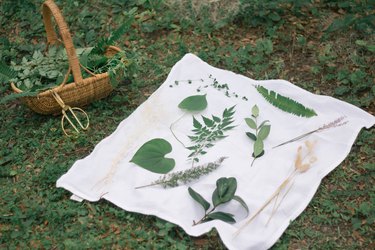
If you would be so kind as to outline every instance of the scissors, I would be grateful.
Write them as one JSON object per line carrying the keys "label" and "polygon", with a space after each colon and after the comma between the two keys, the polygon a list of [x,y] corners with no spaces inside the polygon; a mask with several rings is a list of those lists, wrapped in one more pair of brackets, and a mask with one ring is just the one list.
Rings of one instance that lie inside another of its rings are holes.
{"label": "scissors", "polygon": [[[89,118],[86,112],[80,108],[76,107],[69,107],[71,106],[65,104],[61,98],[55,91],[51,90],[52,95],[61,107],[62,109],[62,113],[61,126],[63,131],[65,135],[70,136],[70,135],[66,132],[64,124],[66,119],[68,122],[73,128],[78,134],[79,132],[80,134],[79,129],[80,127],[82,130],[86,130],[89,126]],[[86,119],[86,123],[84,126],[81,122],[77,116],[75,112],[76,111],[77,111],[83,114]],[[73,119],[69,118],[68,114],[71,114],[75,121],[79,126],[79,128],[74,124]]]}

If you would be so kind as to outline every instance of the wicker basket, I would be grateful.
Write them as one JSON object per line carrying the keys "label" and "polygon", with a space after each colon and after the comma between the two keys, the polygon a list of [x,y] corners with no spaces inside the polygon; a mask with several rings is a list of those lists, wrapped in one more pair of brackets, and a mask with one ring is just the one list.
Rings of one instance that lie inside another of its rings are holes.
{"label": "wicker basket", "polygon": [[[47,35],[47,43],[53,45],[61,42],[58,38],[54,29],[51,18],[53,16],[60,32],[61,37],[68,56],[69,64],[69,68],[73,75],[74,82],[67,84],[64,82],[51,90],[47,90],[38,94],[37,96],[29,97],[21,97],[22,101],[31,109],[36,112],[42,114],[56,114],[61,112],[61,107],[52,95],[52,91],[58,94],[66,105],[73,107],[81,107],[86,105],[95,100],[97,100],[107,96],[112,92],[113,88],[110,82],[109,73],[93,74],[87,78],[83,79],[80,63],[76,53],[68,27],[57,5],[51,0],[47,0],[42,4],[43,20]],[[106,56],[112,56],[121,50],[115,46],[111,46],[107,49]],[[16,87],[14,83],[10,83],[14,92],[19,93],[23,91]]]}

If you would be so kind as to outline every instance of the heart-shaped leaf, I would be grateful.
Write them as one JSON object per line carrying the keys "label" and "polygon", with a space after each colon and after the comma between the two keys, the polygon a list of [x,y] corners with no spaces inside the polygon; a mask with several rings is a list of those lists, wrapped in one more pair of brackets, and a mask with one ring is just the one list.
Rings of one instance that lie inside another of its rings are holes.
{"label": "heart-shaped leaf", "polygon": [[209,202],[208,202],[198,193],[191,188],[189,186],[188,191],[191,197],[201,205],[205,210],[206,211],[208,210],[210,206]]}
{"label": "heart-shaped leaf", "polygon": [[206,95],[194,95],[186,98],[182,101],[180,103],[178,106],[181,110],[182,109],[189,111],[200,111],[204,110],[207,106],[208,105],[207,102]]}
{"label": "heart-shaped leaf", "polygon": [[174,168],[175,164],[175,160],[170,158],[165,158],[164,156],[172,151],[172,147],[170,143],[165,140],[160,138],[156,138],[149,141],[142,145],[138,150],[133,157],[130,162],[132,162],[150,171],[155,173],[166,174]]}

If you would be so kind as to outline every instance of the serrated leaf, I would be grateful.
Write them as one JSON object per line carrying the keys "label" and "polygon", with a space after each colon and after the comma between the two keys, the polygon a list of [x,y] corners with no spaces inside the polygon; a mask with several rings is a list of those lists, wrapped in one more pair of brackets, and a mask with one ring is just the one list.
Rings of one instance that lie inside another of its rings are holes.
{"label": "serrated leaf", "polygon": [[204,209],[206,211],[208,210],[210,206],[209,202],[204,199],[200,194],[195,191],[190,187],[189,186],[188,191],[191,197],[201,205]]}
{"label": "serrated leaf", "polygon": [[258,138],[255,142],[254,145],[254,151],[253,155],[254,153],[255,158],[259,156],[262,152],[264,148],[263,140]]}
{"label": "serrated leaf", "polygon": [[246,203],[242,198],[238,196],[234,196],[233,199],[234,200],[235,200],[241,204],[245,209],[247,213],[248,216],[249,212],[249,209]]}
{"label": "serrated leaf", "polygon": [[269,125],[265,125],[259,130],[258,137],[258,138],[262,140],[266,139],[270,132],[270,130],[271,126]]}
{"label": "serrated leaf", "polygon": [[130,162],[132,162],[138,165],[143,168],[155,173],[166,174],[174,168],[175,164],[175,160],[170,158],[165,158],[165,155],[171,152],[172,148],[171,144],[165,140],[160,138],[156,138],[149,141],[143,144],[138,150],[133,157]]}
{"label": "serrated leaf", "polygon": [[269,103],[278,108],[286,112],[299,116],[305,117],[309,117],[316,116],[316,112],[312,109],[306,107],[300,103],[288,97],[283,96],[279,94],[274,91],[271,91],[267,89],[262,86],[258,85],[259,86],[255,86],[257,90]]}
{"label": "serrated leaf", "polygon": [[208,213],[207,218],[208,218],[212,220],[216,220],[214,219],[220,220],[225,222],[234,223],[236,222],[234,218],[234,215],[229,213],[221,212],[214,212],[209,214]]}
{"label": "serrated leaf", "polygon": [[257,139],[256,135],[254,135],[254,134],[250,132],[246,132],[246,134],[251,140],[256,141]]}
{"label": "serrated leaf", "polygon": [[251,118],[245,118],[245,121],[248,126],[253,129],[257,129],[257,126],[255,121]]}
{"label": "serrated leaf", "polygon": [[256,118],[259,116],[259,109],[257,105],[254,105],[252,108],[252,116]]}
{"label": "serrated leaf", "polygon": [[207,106],[208,105],[207,102],[206,95],[193,95],[195,96],[190,96],[186,98],[182,101],[180,103],[178,106],[181,110],[182,109],[189,111],[200,111],[204,110]]}

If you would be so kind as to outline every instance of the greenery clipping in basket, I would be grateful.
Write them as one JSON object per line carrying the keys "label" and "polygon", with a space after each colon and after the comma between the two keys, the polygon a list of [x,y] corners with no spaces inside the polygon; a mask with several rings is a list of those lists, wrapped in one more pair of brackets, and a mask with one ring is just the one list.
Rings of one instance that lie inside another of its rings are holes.
{"label": "greenery clipping in basket", "polygon": [[[12,82],[23,92],[18,94],[14,93],[7,96],[1,99],[0,103],[4,103],[24,96],[35,96],[40,92],[58,86],[64,82],[68,84],[74,81],[72,74],[68,72],[69,66],[67,55],[64,46],[49,46],[44,53],[40,50],[36,50],[31,57],[23,57],[20,63],[12,62],[10,66],[0,62],[0,81],[7,84]],[[83,78],[89,77],[93,74],[98,74],[108,72],[111,84],[115,87],[121,79],[132,76],[127,72],[131,72],[132,62],[133,62],[131,53],[126,53],[125,51],[121,51],[112,56],[106,56],[105,53],[108,47],[112,45],[124,35],[129,29],[134,20],[134,14],[132,11],[130,17],[107,38],[101,38],[94,47],[80,48],[75,49],[78,57],[79,57],[80,63],[83,67],[82,72]]]}

